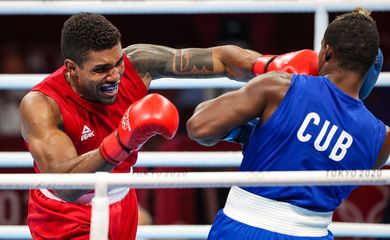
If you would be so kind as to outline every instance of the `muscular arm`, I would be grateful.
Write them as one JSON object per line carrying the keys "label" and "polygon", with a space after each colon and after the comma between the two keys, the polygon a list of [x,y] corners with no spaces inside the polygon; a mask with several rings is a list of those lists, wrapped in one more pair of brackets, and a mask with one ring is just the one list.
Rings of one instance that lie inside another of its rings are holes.
{"label": "muscular arm", "polygon": [[374,169],[379,169],[383,167],[387,160],[389,156],[390,152],[390,129],[387,125],[386,127],[386,134],[385,139],[378,157],[376,162],[374,166]]}
{"label": "muscular arm", "polygon": [[230,45],[207,48],[198,48],[176,49],[157,45],[143,44],[135,44],[124,49],[127,55],[136,69],[138,73],[145,82],[148,87],[151,80],[164,77],[184,78],[211,78],[224,76],[241,81],[247,81],[253,77],[251,70],[252,65],[261,54],[250,50],[246,50],[239,47]]}
{"label": "muscular arm", "polygon": [[[89,152],[82,155],[78,156],[74,145],[69,137],[61,130],[62,126],[62,118],[57,105],[52,99],[38,92],[31,92],[23,98],[20,107],[22,126],[22,134],[25,140],[28,142],[31,154],[40,171],[44,173],[89,173],[99,171],[110,171],[114,166],[105,161],[101,155],[98,149]],[[65,200],[70,201],[74,201],[87,191],[85,190],[57,190],[56,193]]]}
{"label": "muscular arm", "polygon": [[250,120],[255,118],[261,115],[263,123],[269,118],[277,107],[285,95],[290,85],[291,75],[287,73],[277,72],[272,72],[257,77],[240,89],[235,91],[229,92],[211,100],[199,104],[195,110],[193,116],[187,121],[187,131],[190,138],[204,145],[209,146],[213,145],[220,141],[227,133],[235,127],[239,126]]}

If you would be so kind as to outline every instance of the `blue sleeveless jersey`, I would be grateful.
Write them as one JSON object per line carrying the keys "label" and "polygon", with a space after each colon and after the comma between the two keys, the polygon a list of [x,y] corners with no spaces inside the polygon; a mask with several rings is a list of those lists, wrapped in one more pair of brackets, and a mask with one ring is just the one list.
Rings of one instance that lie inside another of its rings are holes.
{"label": "blue sleeveless jersey", "polygon": [[[372,169],[384,141],[386,130],[385,125],[368,111],[362,101],[352,98],[333,85],[327,77],[321,76],[293,75],[291,86],[283,100],[273,114],[264,124],[260,124],[255,128],[243,153],[243,159],[240,170],[245,171],[285,171],[336,170],[353,170]],[[300,187],[246,187],[242,189],[267,198],[290,203],[314,211],[332,211],[348,196],[355,186],[304,186]]]}

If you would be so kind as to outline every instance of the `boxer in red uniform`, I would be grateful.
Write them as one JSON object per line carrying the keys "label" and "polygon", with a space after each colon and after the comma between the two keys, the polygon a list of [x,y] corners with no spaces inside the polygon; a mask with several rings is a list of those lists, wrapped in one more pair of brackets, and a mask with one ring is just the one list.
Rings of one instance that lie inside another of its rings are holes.
{"label": "boxer in red uniform", "polygon": [[[176,132],[178,121],[177,110],[168,100],[159,95],[146,95],[152,80],[163,77],[212,77],[223,76],[242,81],[248,81],[252,76],[251,67],[260,54],[233,46],[225,46],[203,49],[174,49],[157,45],[138,44],[122,49],[119,30],[101,15],[88,13],[81,13],[72,16],[64,24],[61,37],[61,48],[65,60],[64,65],[33,88],[23,99],[20,106],[22,125],[22,134],[34,160],[34,167],[37,173],[92,173],[98,171],[104,171],[116,173],[127,173],[137,159],[137,152],[148,139],[157,133],[171,139]],[[91,210],[90,203],[94,192],[82,190],[67,190],[37,189],[30,192],[28,223],[33,239],[89,239]],[[124,188],[111,188],[108,193],[110,205],[109,239],[135,239],[137,224],[137,202],[134,189]]]}

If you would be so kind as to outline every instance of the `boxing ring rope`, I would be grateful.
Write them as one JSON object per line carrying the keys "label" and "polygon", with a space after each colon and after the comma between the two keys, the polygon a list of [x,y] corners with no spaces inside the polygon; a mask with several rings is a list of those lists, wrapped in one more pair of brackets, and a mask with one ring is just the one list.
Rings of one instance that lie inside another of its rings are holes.
{"label": "boxing ring rope", "polygon": [[[161,225],[159,226],[139,226],[138,234],[137,236],[141,238],[175,239],[183,238],[200,239],[206,239],[211,226],[207,225]],[[348,223],[334,222],[329,225],[329,229],[335,237],[374,237],[389,238],[390,230],[390,225],[384,224],[372,224],[352,223]],[[164,232],[164,236],[162,238],[161,233]]]}
{"label": "boxing ring rope", "polygon": [[[138,226],[137,239],[146,239],[150,238],[163,239],[206,239],[211,226],[209,225],[142,225]],[[390,238],[390,225],[386,224],[356,223],[349,223],[333,222],[329,225],[329,229],[335,237],[365,237],[386,238]],[[13,239],[31,239],[31,235],[27,226],[10,225],[8,226],[0,226],[0,239],[5,239],[1,237],[6,235],[8,240]]]}
{"label": "boxing ring rope", "polygon": [[[181,80],[170,78],[163,78],[151,82],[151,89],[192,89],[197,88],[201,89],[220,88],[238,88],[243,86],[243,82],[234,81],[227,78],[213,78],[211,82],[210,79],[179,79]],[[25,90],[30,89],[45,78],[48,74],[0,74],[0,89],[7,90]],[[382,80],[388,83],[385,84],[390,85],[390,72],[387,80]]]}
{"label": "boxing ring rope", "polygon": [[[239,151],[205,152],[199,151],[193,151],[189,152],[185,151],[159,152],[145,152],[141,151],[139,153],[137,162],[135,167],[236,167],[240,165],[242,158],[242,153]],[[8,152],[4,151],[0,153],[0,168],[10,168],[14,167],[21,168],[28,168],[33,166],[33,160],[31,154],[28,152]]]}
{"label": "boxing ring rope", "polygon": [[231,187],[232,185],[245,186],[297,186],[304,185],[308,186],[341,185],[386,185],[390,184],[390,170],[332,170],[328,171],[284,171],[246,172],[229,171],[217,172],[160,172],[138,173],[118,173],[112,174],[104,172],[99,172],[99,174],[75,173],[61,174],[37,174],[33,173],[21,174],[0,174],[0,189],[25,189],[38,188],[61,189],[94,189],[97,182],[99,185],[102,181],[109,186],[126,187],[130,186],[137,189],[154,188],[211,188]]}
{"label": "boxing ring rope", "polygon": [[[151,85],[151,89],[207,89],[214,88],[229,89],[233,89],[238,88],[244,85],[246,83],[231,80],[227,78],[213,78],[212,80],[208,79],[183,79],[163,78],[152,81]],[[0,90],[26,90],[30,89],[45,78],[48,74],[0,74]],[[390,86],[390,72],[383,72],[379,76],[377,84],[376,82],[376,87],[386,87]]]}
{"label": "boxing ring rope", "polygon": [[[141,151],[139,153],[137,162],[134,167],[201,167],[199,168],[208,167],[239,167],[242,160],[242,153],[239,151],[215,151],[213,152],[209,151],[205,152],[199,151],[183,151],[161,152],[145,152]],[[0,152],[0,168],[29,168],[33,166],[33,160],[29,152]],[[390,158],[386,161],[386,165],[390,165]]]}
{"label": "boxing ring rope", "polygon": [[250,0],[230,1],[232,0],[183,0],[177,1],[169,0],[165,1],[147,0],[142,1],[0,1],[0,15],[36,15],[73,14],[78,12],[87,11],[98,12],[104,14],[181,14],[214,13],[267,13],[271,12],[275,13],[298,12],[315,12],[319,6],[330,12],[349,11],[355,7],[360,6],[368,8],[374,11],[385,11],[390,8],[390,2],[386,0],[356,0],[352,1],[340,0],[295,0],[291,1],[285,0],[272,1]]}
{"label": "boxing ring rope", "polygon": [[[151,238],[164,239],[206,239],[211,226],[209,225],[142,225],[138,226],[137,239]],[[334,222],[329,225],[329,229],[335,237],[367,237],[386,238],[390,238],[390,225],[386,224],[356,223],[348,223]],[[31,235],[27,226],[11,225],[7,226],[0,226],[0,239],[5,239],[1,236],[7,236],[7,239],[31,239]]]}
{"label": "boxing ring rope", "polygon": [[[100,172],[93,174],[6,174],[0,175],[0,189],[25,189],[38,188],[61,189],[90,189],[95,188],[96,196],[92,202],[91,239],[98,240],[103,239],[107,239],[108,215],[105,211],[108,211],[108,201],[102,201],[97,205],[93,204],[96,198],[105,198],[106,192],[108,186],[128,186],[136,188],[190,188],[229,187],[233,185],[244,186],[299,186],[303,185],[307,186],[340,185],[388,185],[390,182],[390,170],[351,170],[347,171],[335,170],[330,171],[286,171],[264,172],[181,172],[159,173],[141,173],[123,174],[119,173],[113,174]],[[370,230],[378,228],[380,233],[388,233],[390,225],[384,225],[380,224]],[[359,229],[360,225],[349,234],[349,237],[355,233],[363,234]],[[348,231],[352,229],[351,225],[345,224],[344,231]],[[342,233],[343,225],[339,225],[339,231]],[[187,235],[189,231],[185,231]],[[15,230],[11,228],[10,231]]]}
{"label": "boxing ring rope", "polygon": [[[141,167],[165,166],[188,167],[238,167],[242,158],[241,152],[140,152],[138,161],[136,166]],[[157,237],[161,239],[175,239],[187,237],[196,238],[206,238],[210,226],[170,226],[141,226],[138,235],[139,239]],[[349,237],[383,237],[390,238],[390,225],[382,224],[363,224],[357,225],[354,223],[331,223],[330,228],[336,237],[348,236]],[[33,161],[29,152],[0,152],[0,167],[31,167]],[[382,171],[331,171],[326,173],[327,178],[358,177],[364,176],[374,178],[378,176],[382,176]],[[8,239],[18,239],[29,235],[27,226],[16,226],[9,228],[9,226],[0,226],[0,239],[4,236]],[[172,176],[176,174],[183,177],[188,173],[151,173],[150,175],[154,180],[154,176]],[[31,184],[30,177],[25,174],[17,174],[16,179],[23,179],[25,184]],[[225,177],[225,172],[219,172],[217,173],[207,173],[217,178]],[[160,186],[164,188],[175,188],[179,186],[167,182],[168,186]],[[206,185],[210,185],[209,182],[210,176],[204,177],[201,176],[200,179],[207,179]],[[309,182],[318,177],[315,172],[314,175],[308,178]],[[377,185],[377,181],[365,183],[362,185]],[[92,229],[108,229],[103,226],[91,228],[91,237],[92,235]],[[46,180],[42,179],[37,182],[43,183],[53,178],[49,176]],[[21,228],[25,230],[15,232],[15,227]],[[108,219],[107,213],[100,219]],[[103,204],[96,209],[105,209]],[[99,201],[107,202],[103,196]],[[100,236],[102,232],[98,232],[95,236]],[[161,180],[155,179],[152,184]],[[0,183],[4,181],[0,175]],[[62,177],[56,177],[52,179],[62,179]],[[8,174],[2,177],[8,179]],[[84,177],[86,174],[78,174]],[[232,179],[228,175],[226,179]],[[194,187],[199,186],[195,182]],[[64,174],[69,176],[75,174]],[[88,175],[86,179],[91,179]],[[4,185],[0,185],[1,190]],[[102,223],[99,219],[97,223]],[[287,173],[282,172],[283,176]],[[24,188],[29,186],[22,185]],[[33,174],[33,176],[42,176]],[[103,179],[99,176],[97,179]],[[279,179],[278,176],[273,179]],[[220,186],[211,186],[215,188]],[[302,172],[298,172],[300,176]],[[388,184],[389,180],[384,184]],[[331,184],[327,182],[323,184]],[[296,184],[301,186],[301,183]],[[257,173],[250,173],[256,175]]]}

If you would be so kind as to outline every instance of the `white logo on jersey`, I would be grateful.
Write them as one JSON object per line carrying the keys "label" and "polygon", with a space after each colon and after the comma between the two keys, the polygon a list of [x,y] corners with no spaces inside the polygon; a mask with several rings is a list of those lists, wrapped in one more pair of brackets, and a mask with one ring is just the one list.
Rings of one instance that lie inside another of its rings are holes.
{"label": "white logo on jersey", "polygon": [[84,125],[81,137],[81,141],[87,140],[89,138],[94,136],[94,132],[88,127],[85,125]]}
{"label": "white logo on jersey", "polygon": [[[336,142],[332,148],[329,158],[335,161],[341,161],[345,156],[347,152],[348,148],[350,148],[353,142],[353,138],[350,134],[343,130],[342,130],[340,135],[338,137]],[[336,132],[339,127],[333,124],[330,130],[328,129],[331,123],[326,119],[319,133],[314,142],[314,146],[316,150],[322,152],[328,149],[331,142],[334,137]],[[314,112],[310,112],[306,117],[302,123],[297,133],[297,138],[302,142],[308,142],[313,136],[306,131],[309,124],[313,124],[319,126],[321,119],[319,115]]]}

